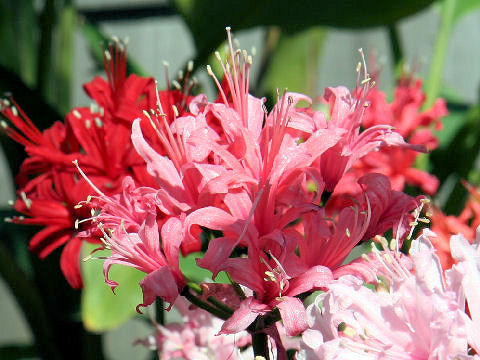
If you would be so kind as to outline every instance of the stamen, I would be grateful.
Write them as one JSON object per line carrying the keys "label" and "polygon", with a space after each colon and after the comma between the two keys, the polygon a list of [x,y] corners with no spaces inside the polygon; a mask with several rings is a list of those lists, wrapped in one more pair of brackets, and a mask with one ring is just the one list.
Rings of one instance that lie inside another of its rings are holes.
{"label": "stamen", "polygon": [[181,90],[182,87],[181,87],[180,83],[176,80],[172,80],[172,84],[177,90]]}
{"label": "stamen", "polygon": [[80,174],[84,179],[92,188],[95,191],[100,195],[105,198],[105,194],[96,187],[93,183],[86,175],[81,169],[78,164],[78,160],[71,161],[75,166]]}
{"label": "stamen", "polygon": [[32,202],[31,200],[27,198],[26,193],[22,191],[20,194],[23,201],[24,201],[25,205],[27,208],[28,209],[32,208],[31,207]]}

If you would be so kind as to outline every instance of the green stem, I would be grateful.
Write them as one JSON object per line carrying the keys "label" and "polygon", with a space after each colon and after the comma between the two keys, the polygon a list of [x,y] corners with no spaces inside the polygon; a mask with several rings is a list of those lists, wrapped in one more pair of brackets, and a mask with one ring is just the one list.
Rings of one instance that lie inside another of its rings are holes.
{"label": "green stem", "polygon": [[183,296],[193,304],[220,318],[224,320],[228,319],[231,315],[227,313],[220,309],[216,308],[201,300],[197,297],[191,294],[188,287],[185,287],[182,292],[181,295]]}
{"label": "green stem", "polygon": [[394,67],[396,73],[399,69],[402,63],[404,57],[401,44],[401,41],[395,24],[393,24],[388,26],[388,32],[390,43],[390,47],[392,56],[394,63]]}
{"label": "green stem", "polygon": [[252,334],[251,332],[252,340],[252,345],[254,353],[254,357],[260,356],[266,359],[267,360],[269,360],[268,339],[268,335],[263,332],[253,332]]}
{"label": "green stem", "polygon": [[52,45],[53,29],[56,16],[55,5],[55,0],[47,0],[40,16],[40,37],[38,53],[39,54],[37,66],[37,89],[47,98],[49,98],[48,93],[48,79],[51,72],[51,61]]}
{"label": "green stem", "polygon": [[9,286],[29,324],[35,339],[35,343],[38,350],[39,357],[43,359],[61,359],[60,355],[55,345],[56,342],[48,316],[47,316],[39,294],[35,286],[29,281],[24,273],[13,260],[12,256],[0,241],[0,274]]}
{"label": "green stem", "polygon": [[56,57],[57,66],[56,79],[56,103],[63,114],[66,114],[70,110],[71,92],[71,87],[73,71],[73,45],[76,20],[76,11],[72,0],[65,1],[65,6],[59,11],[59,22],[58,27],[60,36],[58,49]]}
{"label": "green stem", "polygon": [[218,308],[225,312],[230,314],[231,315],[233,314],[234,310],[229,307],[219,300],[212,296],[208,296],[207,300]]}
{"label": "green stem", "polygon": [[228,278],[234,289],[237,294],[240,298],[242,300],[246,299],[246,296],[241,287],[241,286],[232,279],[229,273],[226,273]]}
{"label": "green stem", "polygon": [[428,108],[432,106],[439,94],[445,58],[449,42],[450,35],[453,27],[455,15],[456,0],[444,0],[441,4],[441,23],[434,50],[434,53],[426,85],[426,101],[423,108]]}
{"label": "green stem", "polygon": [[187,284],[187,286],[198,294],[201,295],[203,291],[201,287],[197,284],[193,282],[188,281]]}
{"label": "green stem", "polygon": [[156,309],[155,315],[155,319],[157,323],[161,325],[165,325],[165,314],[164,301],[158,297],[157,298],[155,302],[155,311]]}

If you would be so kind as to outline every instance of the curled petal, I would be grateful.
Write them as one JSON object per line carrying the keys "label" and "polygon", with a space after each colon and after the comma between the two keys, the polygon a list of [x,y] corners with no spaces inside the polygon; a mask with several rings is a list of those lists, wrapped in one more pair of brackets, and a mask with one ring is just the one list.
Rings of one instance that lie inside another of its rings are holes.
{"label": "curled petal", "polygon": [[325,287],[333,280],[333,276],[331,271],[328,267],[317,265],[319,266],[314,266],[307,271],[301,275],[296,277],[289,281],[288,295],[293,296],[309,291],[313,289],[319,289]]}

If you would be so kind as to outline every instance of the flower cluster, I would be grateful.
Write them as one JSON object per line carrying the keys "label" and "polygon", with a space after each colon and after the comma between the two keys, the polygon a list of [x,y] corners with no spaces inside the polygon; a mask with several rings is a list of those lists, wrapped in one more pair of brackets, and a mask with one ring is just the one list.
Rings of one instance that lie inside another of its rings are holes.
{"label": "flower cluster", "polygon": [[[78,261],[83,238],[78,236],[79,224],[76,220],[88,217],[90,213],[89,208],[76,206],[79,202],[85,200],[92,192],[91,186],[79,176],[72,161],[78,160],[90,178],[102,192],[113,195],[121,191],[123,178],[130,176],[137,185],[153,183],[145,168],[142,158],[135,152],[130,140],[132,120],[141,115],[143,110],[154,108],[158,102],[170,110],[167,114],[167,119],[172,118],[172,106],[182,113],[189,100],[187,93],[178,90],[157,92],[154,78],[142,78],[134,74],[126,77],[126,48],[123,42],[116,40],[104,51],[105,69],[108,81],[98,77],[83,87],[94,102],[90,107],[77,107],[68,113],[64,122],[57,121],[49,128],[41,132],[11,97],[0,101],[0,112],[7,121],[1,121],[6,134],[24,146],[29,157],[24,161],[16,178],[19,196],[14,205],[15,209],[24,215],[7,220],[17,223],[46,226],[30,240],[30,249],[43,258],[65,243],[60,262],[61,268],[72,288],[81,288],[83,284]],[[88,237],[87,241],[98,242],[97,237]],[[146,128],[154,142],[153,130]]]}
{"label": "flower cluster", "polygon": [[[452,255],[459,263],[444,273],[430,240],[435,234],[427,229],[419,238],[413,241],[409,257],[390,250],[385,243],[383,252],[374,247],[375,259],[379,276],[374,290],[365,286],[363,280],[349,274],[331,282],[328,291],[318,296],[308,308],[309,329],[303,333],[301,349],[297,359],[478,359],[477,355],[472,356],[472,351],[478,354],[480,337],[477,326],[479,316],[477,303],[480,280],[478,252],[480,237],[473,246],[461,235],[452,236],[450,243]],[[465,298],[470,315],[465,312]]]}
{"label": "flower cluster", "polygon": [[[284,338],[303,334],[304,348],[298,354],[335,354],[330,358],[343,358],[340,350],[401,354],[381,327],[365,339],[365,322],[385,311],[401,323],[404,344],[417,345],[415,331],[423,330],[428,322],[408,323],[395,307],[395,299],[364,288],[363,281],[373,282],[382,274],[385,286],[395,294],[409,294],[415,286],[422,287],[426,298],[445,302],[450,311],[463,314],[462,326],[473,320],[468,319],[447,285],[423,284],[418,266],[414,277],[407,266],[408,260],[386,250],[377,260],[344,262],[355,246],[392,230],[397,248],[411,232],[412,211],[416,209],[414,223],[420,218],[418,208],[423,201],[401,192],[406,181],[418,185],[431,194],[438,186],[434,179],[412,168],[417,153],[437,144],[429,126],[447,112],[440,101],[430,111],[418,113],[424,98],[418,82],[405,80],[399,84],[393,104],[386,104],[384,95],[376,89],[363,60],[357,68],[358,82],[353,92],[342,86],[326,88],[322,99],[328,106],[328,114],[315,109],[309,96],[285,91],[277,94],[276,103],[269,112],[263,99],[249,94],[249,76],[252,58],[244,51],[234,49],[228,28],[229,49],[225,60],[216,52],[224,76],[220,82],[210,67],[206,69],[218,87],[218,99],[212,103],[205,95],[189,96],[192,82],[185,76],[182,90],[157,91],[154,79],[126,76],[124,44],[117,41],[104,53],[108,82],[98,77],[84,87],[96,104],[89,108],[75,108],[64,120],[41,133],[11,99],[2,101],[1,112],[17,130],[6,124],[7,135],[24,145],[29,156],[22,166],[18,179],[21,190],[15,208],[25,215],[11,221],[47,226],[34,237],[29,246],[42,257],[66,242],[60,266],[74,288],[82,285],[78,264],[81,241],[93,241],[111,252],[104,260],[104,280],[113,290],[119,284],[108,277],[113,264],[133,267],[146,274],[140,282],[144,301],[136,307],[138,312],[153,303],[157,297],[169,303],[169,309],[183,297],[224,320],[216,323],[203,312],[184,318],[184,325],[159,325],[155,343],[163,357],[209,358],[222,349],[228,352],[218,358],[231,358],[237,354],[231,341],[211,337],[215,334],[251,334],[256,356],[259,334],[271,339],[279,358],[285,358]],[[228,274],[231,284],[193,286],[180,270],[179,257],[203,249],[196,265],[211,271],[214,279],[222,270]],[[327,291],[306,311],[302,300],[317,290]],[[432,346],[420,351],[429,352],[446,327],[433,334]],[[405,159],[400,170],[391,168],[396,156]],[[370,315],[361,313],[369,303],[378,305]],[[428,316],[451,316],[441,308]],[[461,353],[466,345],[454,343],[451,348]],[[391,265],[386,262],[387,255],[395,260]]]}

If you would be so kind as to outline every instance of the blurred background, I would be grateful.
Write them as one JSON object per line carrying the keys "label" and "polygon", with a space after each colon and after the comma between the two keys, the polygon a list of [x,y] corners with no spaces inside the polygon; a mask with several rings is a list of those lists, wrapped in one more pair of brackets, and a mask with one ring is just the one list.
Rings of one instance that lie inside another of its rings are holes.
{"label": "blurred background", "polygon": [[[480,76],[480,48],[477,43],[480,32],[480,1],[448,1],[411,0],[390,2],[362,1],[250,1],[178,0],[174,1],[72,0],[2,0],[0,4],[0,92],[10,92],[40,130],[45,129],[75,106],[88,106],[90,102],[81,85],[103,74],[102,43],[114,36],[128,40],[129,71],[156,78],[161,89],[165,86],[164,60],[169,63],[170,79],[185,68],[188,61],[193,59],[199,86],[197,91],[205,91],[211,99],[215,94],[212,82],[206,74],[205,65],[217,63],[212,52],[222,48],[226,26],[230,26],[242,49],[255,52],[251,81],[253,95],[272,97],[276,88],[305,93],[313,98],[322,95],[324,87],[342,85],[353,88],[356,78],[355,67],[360,59],[359,48],[381,68],[379,87],[390,95],[403,66],[407,66],[423,79],[429,106],[437,96],[446,97],[451,115],[445,119],[439,151],[450,156],[456,139],[462,131],[478,132],[478,112]],[[134,312],[124,310],[116,321],[89,323],[84,312],[93,311],[102,314],[111,310],[102,307],[102,300],[85,310],[85,295],[68,289],[63,278],[53,274],[59,256],[41,263],[26,251],[26,244],[35,230],[11,224],[1,224],[0,230],[5,249],[1,248],[0,261],[4,259],[0,284],[0,353],[1,359],[37,358],[30,320],[23,315],[28,302],[18,300],[14,271],[21,269],[44,302],[49,303],[46,310],[68,315],[82,334],[85,326],[95,334],[103,334],[103,340],[84,338],[93,351],[82,358],[151,359],[151,352],[144,348],[132,346],[134,339],[151,333],[148,318],[132,318]],[[478,182],[478,148],[474,153],[466,155],[462,166],[447,169],[439,176],[443,184],[436,199],[448,213],[458,211],[463,194],[455,187],[461,177]],[[0,210],[3,217],[13,213],[7,202],[16,197],[13,177],[25,156],[22,148],[1,134],[0,171]],[[423,167],[437,170],[441,164],[430,159]],[[51,341],[63,341],[56,333]],[[43,268],[43,280],[36,274]],[[108,295],[110,290],[99,280]],[[49,278],[54,286],[45,285]]]}

